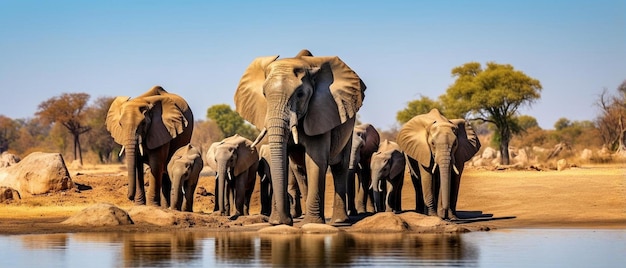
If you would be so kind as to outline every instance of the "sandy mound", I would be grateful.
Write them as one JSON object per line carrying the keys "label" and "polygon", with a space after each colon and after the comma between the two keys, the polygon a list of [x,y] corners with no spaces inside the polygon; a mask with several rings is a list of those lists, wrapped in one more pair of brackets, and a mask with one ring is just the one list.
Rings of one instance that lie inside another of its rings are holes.
{"label": "sandy mound", "polygon": [[83,226],[113,226],[133,224],[133,222],[127,213],[123,210],[109,203],[99,203],[82,210],[61,223],[63,224]]}
{"label": "sandy mound", "polygon": [[470,228],[446,221],[434,216],[428,216],[412,212],[407,212],[399,214],[396,214],[392,212],[385,212],[383,213],[379,213],[363,219],[352,226],[350,231],[355,232],[381,233],[400,232],[436,233],[469,232],[467,231],[481,230],[481,227],[474,227]]}

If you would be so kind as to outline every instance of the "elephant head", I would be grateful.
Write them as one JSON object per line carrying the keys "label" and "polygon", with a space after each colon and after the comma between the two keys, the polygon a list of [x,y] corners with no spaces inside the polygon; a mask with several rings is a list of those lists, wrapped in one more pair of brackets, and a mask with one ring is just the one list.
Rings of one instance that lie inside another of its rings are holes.
{"label": "elephant head", "polygon": [[[243,179],[240,175],[247,172],[253,172],[254,177],[259,157],[257,151],[253,146],[251,141],[237,134],[227,138],[219,142],[213,143],[208,150],[206,155],[207,163],[210,167],[217,171],[216,180],[217,178],[216,191],[216,205],[221,215],[230,215],[230,211],[227,211],[228,203],[227,195],[230,194],[226,191],[227,187],[227,183],[231,185],[240,184],[234,180]],[[253,171],[248,170],[255,164]],[[236,190],[241,191],[244,189],[237,189]]]}
{"label": "elephant head", "polygon": [[[185,100],[177,95],[169,93],[160,86],[156,86],[136,98],[122,97],[115,98],[111,105],[107,114],[106,123],[107,128],[116,143],[123,145],[120,155],[125,152],[129,183],[128,198],[139,203],[145,203],[145,196],[143,196],[143,173],[142,164],[145,160],[144,150],[159,151],[158,161],[161,166],[157,168],[151,165],[152,170],[164,171],[168,154],[173,154],[169,150],[169,143],[176,139],[178,145],[174,150],[185,144],[189,143],[193,126],[193,116],[191,110]],[[135,198],[137,183],[141,187],[137,197]],[[160,193],[154,193],[157,197]]]}
{"label": "elephant head", "polygon": [[234,97],[237,112],[245,119],[262,131],[255,143],[259,141],[267,134],[271,153],[271,175],[277,209],[273,209],[269,221],[274,224],[292,224],[287,198],[287,142],[298,143],[301,135],[314,136],[327,133],[344,123],[353,120],[363,101],[365,86],[357,74],[337,57],[314,57],[308,50],[303,50],[296,57],[279,59],[278,56],[260,57],[253,60],[244,73],[240,81]]}
{"label": "elephant head", "polygon": [[191,212],[193,208],[193,195],[199,179],[200,173],[203,167],[203,162],[201,152],[194,146],[189,144],[176,150],[169,162],[167,168],[168,173],[172,182],[171,191],[171,199],[170,209],[174,209],[178,210]]}
{"label": "elephant head", "polygon": [[[469,160],[480,149],[480,143],[477,136],[469,124],[462,119],[449,120],[436,109],[432,109],[429,113],[416,116],[407,122],[398,133],[397,142],[406,155],[418,162],[422,170],[428,171],[431,175],[439,173],[440,187],[440,195],[438,213],[441,218],[455,218],[454,212],[458,190],[458,182],[465,162]],[[424,186],[424,181],[422,181],[422,189],[427,196],[427,191],[433,191]],[[431,207],[432,200],[425,200],[427,206]],[[451,180],[454,175],[455,182]]]}
{"label": "elephant head", "polygon": [[[405,157],[397,143],[386,140],[384,140],[380,145],[379,149],[371,157],[371,188],[373,189],[375,202],[376,204],[381,203],[381,184],[387,181],[391,183],[394,189],[387,189],[390,191],[395,190],[394,194],[401,194],[401,187],[397,187],[402,185],[404,178],[405,165],[406,165]],[[388,207],[395,204],[390,204],[388,197],[385,201],[385,203]],[[394,208],[396,210],[400,210],[400,208]],[[392,193],[388,193],[389,196]]]}

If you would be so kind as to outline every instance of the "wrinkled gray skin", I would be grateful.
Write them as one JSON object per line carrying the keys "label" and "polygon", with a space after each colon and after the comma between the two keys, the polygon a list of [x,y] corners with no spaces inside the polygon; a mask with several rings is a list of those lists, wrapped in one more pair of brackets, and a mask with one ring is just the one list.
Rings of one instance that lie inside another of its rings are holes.
{"label": "wrinkled gray skin", "polygon": [[466,161],[470,160],[480,148],[480,143],[470,124],[461,119],[447,120],[437,109],[433,109],[429,113],[416,116],[403,125],[398,134],[397,142],[407,157],[416,194],[416,211],[429,215],[436,215],[443,219],[457,220],[456,207],[460,183],[460,178]]}
{"label": "wrinkled gray skin", "polygon": [[[396,143],[385,140],[380,145],[379,150],[372,155],[371,160],[371,187],[374,193],[374,198],[376,203],[384,202],[385,206],[378,208],[376,212],[402,212],[401,203],[402,198],[401,194],[404,180],[404,176],[406,163],[404,154]],[[386,194],[381,188],[381,184],[387,184]],[[383,196],[385,200],[381,200]]]}
{"label": "wrinkled gray skin", "polygon": [[[252,141],[236,134],[227,138],[220,142],[216,142],[211,145],[207,152],[207,164],[212,168],[217,171],[215,192],[216,202],[216,210],[221,215],[229,216],[232,221],[243,215],[249,215],[249,204],[256,180],[256,172],[258,168],[258,163],[259,157],[256,148],[252,146]],[[231,211],[230,207],[231,199],[235,202],[235,213],[231,216]]]}
{"label": "wrinkled gray skin", "polygon": [[364,98],[365,85],[354,71],[337,57],[314,57],[308,50],[303,50],[296,57],[279,59],[275,56],[257,58],[249,65],[241,79],[235,95],[236,110],[245,119],[261,130],[257,142],[267,135],[271,153],[271,164],[272,186],[276,203],[270,215],[269,223],[275,225],[282,224],[293,225],[293,219],[290,212],[287,190],[288,182],[288,158],[292,153],[288,145],[300,145],[304,152],[304,165],[307,173],[308,189],[306,204],[306,213],[303,223],[325,223],[324,202],[326,171],[330,165],[335,187],[333,209],[331,223],[347,223],[346,189],[351,139],[356,116]]}
{"label": "wrinkled gray skin", "polygon": [[[305,211],[303,211],[302,202],[306,202],[307,187],[306,183],[306,170],[303,166],[296,163],[297,160],[289,160],[288,191],[290,206],[290,212],[293,218],[299,217],[305,214]],[[275,204],[275,200],[273,198],[273,191],[271,183],[270,160],[270,152],[268,144],[265,144],[260,147],[259,152],[260,160],[259,158],[258,174],[260,178],[260,190],[261,212],[262,215],[270,216],[272,208]]]}
{"label": "wrinkled gray skin", "polygon": [[[193,114],[186,101],[181,97],[175,94],[169,93],[159,86],[155,86],[145,93],[135,98],[123,97],[117,97],[110,106],[105,123],[115,142],[123,146],[121,151],[125,154],[125,158],[129,181],[128,198],[140,206],[146,204],[156,206],[169,207],[170,189],[171,189],[169,176],[166,171],[166,167],[171,157],[178,148],[186,145],[190,142],[194,123]],[[143,164],[149,165],[150,174],[144,174]],[[147,194],[144,187],[144,175],[149,184]]]}
{"label": "wrinkled gray skin", "polygon": [[180,148],[175,152],[167,166],[168,173],[172,182],[170,204],[170,209],[175,210],[191,212],[193,211],[194,194],[203,165],[202,155],[198,149],[190,144]]}
{"label": "wrinkled gray skin", "polygon": [[[378,203],[374,202],[373,193],[370,187],[371,183],[371,171],[370,164],[372,154],[378,150],[380,139],[378,131],[370,124],[361,124],[354,127],[349,167],[348,184],[348,214],[354,215],[368,212],[368,199],[371,207],[371,211],[380,211],[385,203],[381,202]],[[355,177],[358,178],[358,183],[356,183]]]}

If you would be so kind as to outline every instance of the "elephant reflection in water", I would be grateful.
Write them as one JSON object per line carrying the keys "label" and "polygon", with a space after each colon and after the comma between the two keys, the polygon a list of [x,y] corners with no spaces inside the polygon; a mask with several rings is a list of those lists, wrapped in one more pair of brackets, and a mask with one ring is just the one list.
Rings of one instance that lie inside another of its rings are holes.
{"label": "elephant reflection in water", "polygon": [[122,254],[124,263],[118,266],[130,267],[161,266],[170,266],[173,264],[179,265],[202,258],[202,250],[201,243],[198,243],[202,238],[191,232],[183,232],[179,233],[141,233],[129,234],[124,236]]}

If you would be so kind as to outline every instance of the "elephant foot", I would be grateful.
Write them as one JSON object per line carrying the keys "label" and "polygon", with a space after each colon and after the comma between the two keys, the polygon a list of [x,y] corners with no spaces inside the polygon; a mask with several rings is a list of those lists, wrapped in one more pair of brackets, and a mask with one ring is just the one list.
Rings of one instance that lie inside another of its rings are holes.
{"label": "elephant foot", "polygon": [[302,222],[306,224],[307,223],[316,223],[325,224],[325,220],[323,217],[319,216],[315,216],[308,214],[306,214]]}
{"label": "elephant foot", "polygon": [[427,213],[426,215],[431,216],[440,216],[434,209],[430,208],[428,208]]}
{"label": "elephant foot", "polygon": [[234,213],[236,214],[231,216],[230,215],[229,220],[237,220],[240,215],[241,217],[241,214],[239,213]]}
{"label": "elephant foot", "polygon": [[283,224],[291,226],[293,225],[293,219],[288,215],[282,217],[278,214],[280,213],[272,212],[270,215],[269,220],[268,222],[272,225],[279,225]]}

